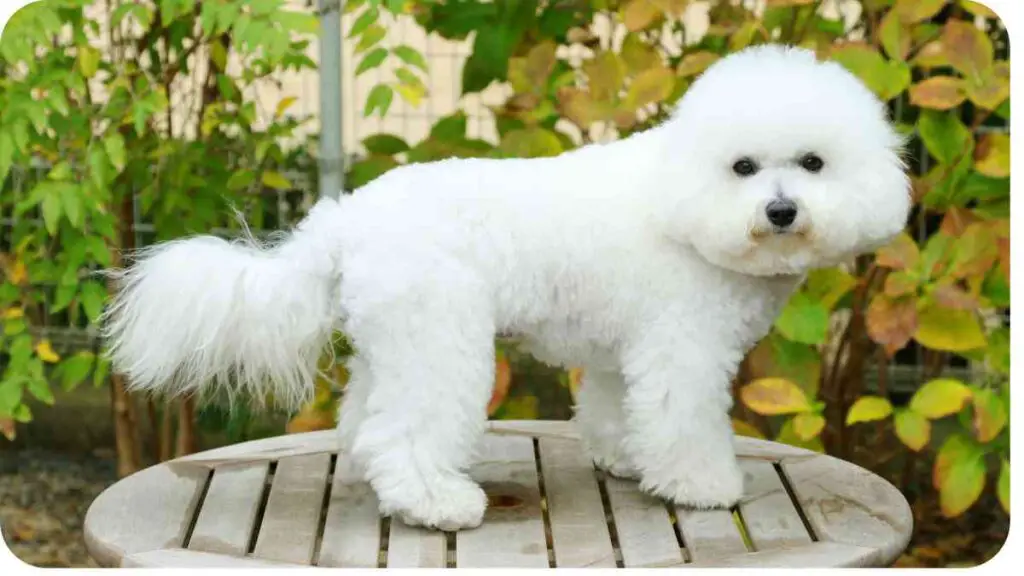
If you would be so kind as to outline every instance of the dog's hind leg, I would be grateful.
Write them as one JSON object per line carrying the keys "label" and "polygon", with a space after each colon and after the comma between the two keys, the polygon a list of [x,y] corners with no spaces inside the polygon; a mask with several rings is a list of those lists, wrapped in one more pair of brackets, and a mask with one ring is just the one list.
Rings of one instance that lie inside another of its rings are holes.
{"label": "dog's hind leg", "polygon": [[366,413],[354,436],[353,453],[366,468],[366,476],[378,497],[382,514],[397,516],[408,524],[450,530],[480,525],[488,501],[483,491],[466,473],[486,424],[486,407],[494,382],[494,329],[487,306],[471,291],[448,290],[427,295],[421,286],[409,302],[389,302],[387,309],[371,318],[362,318],[353,339],[359,352],[368,360],[371,381],[365,405]]}
{"label": "dog's hind leg", "polygon": [[590,370],[585,368],[581,387],[576,399],[575,420],[579,427],[583,442],[590,456],[597,467],[616,477],[634,479],[639,478],[639,472],[628,456],[623,444],[626,433],[626,419],[623,405],[625,396],[626,388],[623,376],[619,372]]}
{"label": "dog's hind leg", "polygon": [[369,391],[372,384],[369,366],[365,359],[357,354],[348,360],[349,379],[345,386],[338,415],[339,453],[340,461],[335,473],[345,485],[365,480],[365,466],[354,457],[352,449],[358,429],[366,417],[366,404]]}

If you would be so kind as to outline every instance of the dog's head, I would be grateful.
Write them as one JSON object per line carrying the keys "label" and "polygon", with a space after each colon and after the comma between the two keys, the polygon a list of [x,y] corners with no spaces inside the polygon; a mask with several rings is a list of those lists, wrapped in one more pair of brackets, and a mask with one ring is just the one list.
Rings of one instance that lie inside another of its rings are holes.
{"label": "dog's head", "polygon": [[853,75],[836,63],[818,61],[812,51],[765,45],[737,53],[714,64],[689,89],[672,118],[664,125],[666,164],[671,166],[672,180],[659,185],[668,208],[664,211],[668,233],[692,245],[709,262],[741,273],[757,275],[799,274],[813,268],[828,266],[885,244],[905,226],[910,206],[910,187],[901,156],[903,140],[890,124],[883,104]]}

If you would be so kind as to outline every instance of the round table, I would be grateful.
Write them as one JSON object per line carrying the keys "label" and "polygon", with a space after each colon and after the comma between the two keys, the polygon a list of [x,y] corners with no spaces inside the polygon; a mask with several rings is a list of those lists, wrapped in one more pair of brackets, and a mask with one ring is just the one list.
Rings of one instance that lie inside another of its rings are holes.
{"label": "round table", "polygon": [[912,515],[906,500],[895,487],[871,472],[830,456],[771,442],[738,436],[737,450],[745,476],[745,498],[732,510],[695,511],[672,505],[639,492],[636,482],[609,477],[594,469],[586,457],[573,423],[558,421],[492,421],[479,460],[469,472],[487,491],[491,502],[481,527],[450,533],[414,528],[378,515],[376,497],[366,484],[345,485],[335,481],[333,471],[339,457],[335,431],[297,434],[238,444],[181,458],[148,468],[116,483],[97,498],[86,515],[84,530],[89,553],[102,565],[132,567],[308,566],[341,567],[617,567],[724,566],[781,567],[887,566],[905,549],[912,531]]}

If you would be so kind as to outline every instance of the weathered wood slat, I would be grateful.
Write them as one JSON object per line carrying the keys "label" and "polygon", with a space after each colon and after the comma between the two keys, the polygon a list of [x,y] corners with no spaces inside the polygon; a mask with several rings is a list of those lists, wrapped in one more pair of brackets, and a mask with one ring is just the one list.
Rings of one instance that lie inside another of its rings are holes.
{"label": "weathered wood slat", "polygon": [[529,438],[490,435],[484,438],[480,453],[482,458],[471,469],[470,476],[482,485],[491,499],[483,524],[476,529],[457,532],[456,537],[456,567],[549,567],[544,525],[540,504],[540,496],[533,441]]}
{"label": "weathered wood slat", "polygon": [[724,510],[693,510],[675,506],[675,512],[684,543],[689,553],[691,561],[696,562],[746,553],[747,549],[731,512]]}
{"label": "weathered wood slat", "polygon": [[297,434],[290,434],[258,441],[231,445],[186,456],[176,460],[178,462],[196,463],[208,466],[236,463],[273,460],[289,457],[338,451],[338,435],[335,430]]}
{"label": "weathered wood slat", "polygon": [[[380,544],[380,518],[378,512],[379,503],[370,486],[365,482],[347,485],[342,483],[340,475],[335,473],[325,523],[325,528],[317,565],[327,567],[346,567],[373,568],[377,567]],[[336,468],[346,465],[343,460],[346,456],[342,453],[337,460]]]}
{"label": "weathered wood slat", "polygon": [[754,438],[739,436],[735,437],[735,448],[738,458],[748,458],[778,461],[784,458],[800,458],[815,457],[817,453],[809,450],[775,442]]}
{"label": "weathered wood slat", "polygon": [[582,450],[579,442],[567,439],[540,438],[539,447],[548,511],[550,519],[556,567],[615,567],[615,557],[593,466]]}
{"label": "weathered wood slat", "polygon": [[269,467],[269,462],[221,466],[215,470],[188,546],[189,550],[240,556],[245,555],[252,534],[253,526],[261,499]]}
{"label": "weathered wood slat", "polygon": [[84,521],[84,539],[90,554],[101,566],[118,566],[126,555],[166,548],[180,547],[193,517],[194,508],[209,474],[208,469],[178,462],[173,462],[148,468],[118,482],[115,488],[106,490],[91,504]]}
{"label": "weathered wood slat", "polygon": [[176,549],[166,549],[138,553],[125,557],[119,566],[123,568],[278,568],[309,568],[309,566],[279,562],[246,556],[240,557],[231,556],[194,550]]}
{"label": "weathered wood slat", "polygon": [[278,463],[253,555],[262,559],[301,564],[311,564],[331,456],[324,453],[282,458]]}
{"label": "weathered wood slat", "polygon": [[745,495],[739,507],[749,535],[755,549],[759,551],[810,544],[812,541],[773,464],[767,461],[741,460],[740,464],[745,476]]}
{"label": "weathered wood slat", "polygon": [[491,435],[515,435],[542,438],[580,439],[579,433],[573,421],[546,421],[496,420],[487,422],[487,432]]}
{"label": "weathered wood slat", "polygon": [[858,567],[878,565],[878,550],[829,542],[816,542],[814,543],[718,558],[705,561],[697,561],[687,566],[696,568],[711,567],[791,568],[834,567]]}
{"label": "weathered wood slat", "polygon": [[906,500],[894,486],[871,472],[829,456],[820,455],[811,459],[783,460],[782,468],[792,484],[792,488],[818,539],[879,550],[881,558],[894,559],[904,550],[912,533],[913,521],[911,510]]}
{"label": "weathered wood slat", "polygon": [[658,567],[679,565],[685,561],[667,510],[663,501],[637,491],[637,482],[624,480],[606,476],[606,485],[624,567]]}
{"label": "weathered wood slat", "polygon": [[393,517],[390,522],[390,527],[387,556],[387,568],[446,568],[447,548],[447,543],[444,532],[406,526],[398,517]]}

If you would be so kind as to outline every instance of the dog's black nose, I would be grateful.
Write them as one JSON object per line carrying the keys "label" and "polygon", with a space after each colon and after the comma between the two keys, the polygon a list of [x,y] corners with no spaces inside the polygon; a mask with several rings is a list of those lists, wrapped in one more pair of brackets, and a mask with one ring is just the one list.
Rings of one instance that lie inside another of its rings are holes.
{"label": "dog's black nose", "polygon": [[766,214],[769,221],[774,225],[782,228],[787,227],[795,221],[797,214],[797,207],[793,201],[786,199],[772,200],[766,207]]}

